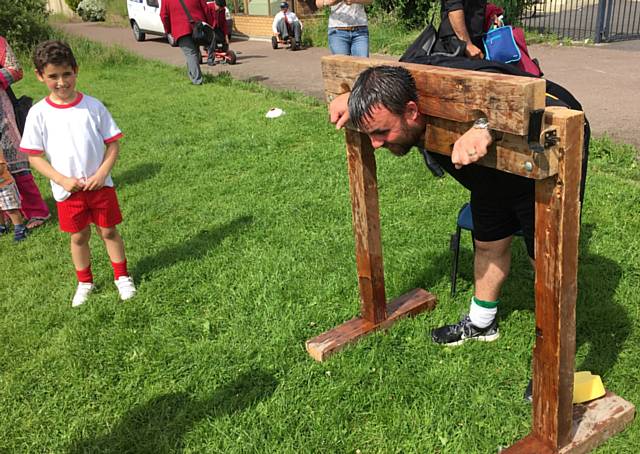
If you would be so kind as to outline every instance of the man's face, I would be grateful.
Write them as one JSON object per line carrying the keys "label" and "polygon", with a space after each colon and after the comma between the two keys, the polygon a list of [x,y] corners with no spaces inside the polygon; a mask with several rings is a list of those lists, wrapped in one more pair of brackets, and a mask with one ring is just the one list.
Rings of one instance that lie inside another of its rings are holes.
{"label": "man's face", "polygon": [[364,131],[369,137],[374,148],[384,147],[397,156],[402,156],[408,153],[413,146],[417,144],[424,132],[424,126],[417,119],[420,117],[414,102],[410,102],[411,106],[408,103],[407,109],[404,114],[398,115],[391,112],[386,108],[382,106],[377,106],[373,108],[371,114],[364,122]]}
{"label": "man's face", "polygon": [[67,65],[59,65],[47,64],[44,68],[41,74],[36,69],[36,74],[39,80],[46,84],[51,94],[52,101],[59,103],[70,103],[75,99],[76,95],[75,86],[76,88],[77,69]]}

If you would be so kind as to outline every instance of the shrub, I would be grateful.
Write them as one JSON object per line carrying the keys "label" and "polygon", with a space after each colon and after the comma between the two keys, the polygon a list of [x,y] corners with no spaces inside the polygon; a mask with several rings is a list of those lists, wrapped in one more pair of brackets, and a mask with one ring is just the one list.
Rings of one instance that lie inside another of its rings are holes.
{"label": "shrub", "polygon": [[82,0],[65,0],[65,1],[72,11],[76,11],[78,6],[81,1]]}
{"label": "shrub", "polygon": [[504,16],[507,23],[514,24],[520,24],[523,13],[525,9],[529,6],[534,3],[535,0],[496,0],[495,4],[502,7],[505,11]]}
{"label": "shrub", "polygon": [[439,14],[433,14],[437,11],[439,12],[440,0],[374,0],[370,9],[371,13],[374,17],[379,16],[388,17],[389,13],[395,15],[403,26],[408,29],[421,29],[433,19],[435,23],[439,23]]}
{"label": "shrub", "polygon": [[[395,15],[404,27],[408,29],[423,29],[427,23],[432,23],[437,27],[440,21],[440,0],[374,0],[372,6],[368,9],[374,17],[382,16]],[[493,0],[492,3],[502,7],[505,11],[504,17],[508,23],[517,23],[519,20],[525,7],[535,0]]]}
{"label": "shrub", "polygon": [[46,5],[46,0],[2,0],[0,10],[0,30],[16,53],[17,52],[28,52],[34,45],[50,36],[51,30],[47,22],[48,12]]}
{"label": "shrub", "polygon": [[104,21],[106,17],[106,8],[104,3],[100,0],[82,0],[78,5],[76,11],[81,18],[85,21],[97,22],[98,21]]}

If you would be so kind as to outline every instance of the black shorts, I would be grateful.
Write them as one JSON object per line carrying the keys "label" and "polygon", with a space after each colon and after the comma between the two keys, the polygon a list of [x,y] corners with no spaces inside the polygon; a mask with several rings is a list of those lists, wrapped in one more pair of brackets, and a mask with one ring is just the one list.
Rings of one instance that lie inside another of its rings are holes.
{"label": "black shorts", "polygon": [[521,230],[530,257],[534,258],[535,195],[535,181],[530,179],[478,165],[469,165],[456,170],[449,156],[432,153],[431,156],[455,179],[471,192],[470,199],[475,238],[480,241],[497,241],[513,235]]}

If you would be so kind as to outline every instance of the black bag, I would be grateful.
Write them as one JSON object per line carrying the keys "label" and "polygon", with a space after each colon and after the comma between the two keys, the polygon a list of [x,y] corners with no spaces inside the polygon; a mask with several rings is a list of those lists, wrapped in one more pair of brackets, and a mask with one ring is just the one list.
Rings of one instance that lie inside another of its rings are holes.
{"label": "black bag", "polygon": [[193,24],[192,37],[193,40],[196,45],[208,46],[211,42],[213,38],[213,30],[211,26],[204,22],[196,22]]}
{"label": "black bag", "polygon": [[208,46],[211,42],[213,38],[213,29],[210,25],[205,22],[199,21],[195,22],[183,0],[180,0],[180,2],[190,23],[192,26],[192,38],[196,46]]}
{"label": "black bag", "polygon": [[456,57],[465,55],[466,43],[460,40],[456,37],[449,37],[445,39],[439,39],[437,29],[430,23],[421,33],[400,58],[399,62],[411,62],[417,59],[434,55],[448,57]]}
{"label": "black bag", "polygon": [[17,126],[21,136],[23,134],[27,116],[28,112],[33,104],[33,99],[29,97],[24,95],[17,99],[14,93],[9,86],[6,91],[12,103],[14,111]]}

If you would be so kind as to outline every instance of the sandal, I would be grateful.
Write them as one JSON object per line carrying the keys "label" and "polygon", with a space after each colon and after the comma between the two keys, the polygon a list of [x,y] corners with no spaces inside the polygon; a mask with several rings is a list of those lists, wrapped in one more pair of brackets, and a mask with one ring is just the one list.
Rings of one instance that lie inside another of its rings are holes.
{"label": "sandal", "polygon": [[26,225],[27,229],[32,230],[43,225],[49,218],[50,217],[44,218],[38,217],[34,217],[29,220]]}

